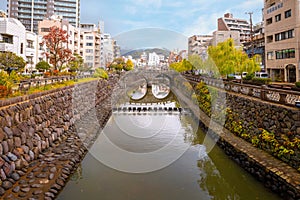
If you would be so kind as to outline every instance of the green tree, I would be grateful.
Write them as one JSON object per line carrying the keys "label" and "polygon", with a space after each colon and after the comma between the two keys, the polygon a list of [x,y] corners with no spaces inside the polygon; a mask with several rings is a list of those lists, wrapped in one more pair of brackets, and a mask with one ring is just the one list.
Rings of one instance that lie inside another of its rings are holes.
{"label": "green tree", "polygon": [[46,71],[50,69],[51,67],[49,63],[45,61],[40,61],[40,62],[36,64],[36,69]]}
{"label": "green tree", "polygon": [[188,57],[188,61],[193,65],[193,69],[198,70],[204,70],[205,68],[205,64],[204,64],[205,62],[201,59],[199,55],[195,54],[192,54],[194,55],[191,55]]}
{"label": "green tree", "polygon": [[217,68],[219,73],[223,76],[234,73],[240,73],[245,72],[252,73],[256,71],[260,70],[260,68],[258,62],[256,62],[256,57],[250,58],[248,56],[244,51],[235,47],[233,39],[228,39],[227,41],[220,43],[216,46],[211,46],[208,48],[208,52],[210,57],[214,62]]}
{"label": "green tree", "polygon": [[25,60],[20,56],[18,56],[14,53],[10,52],[0,52],[0,69],[1,69],[8,72],[9,74],[12,70],[21,71],[24,69],[24,68],[26,64]]}
{"label": "green tree", "polygon": [[84,62],[83,58],[79,55],[75,53],[74,55],[74,59],[73,60],[69,62],[68,67],[69,67],[69,71],[74,72],[80,71],[81,68],[82,70],[84,66]]}
{"label": "green tree", "polygon": [[109,77],[107,71],[102,68],[97,68],[95,71],[95,72],[93,76],[96,78],[108,79]]}

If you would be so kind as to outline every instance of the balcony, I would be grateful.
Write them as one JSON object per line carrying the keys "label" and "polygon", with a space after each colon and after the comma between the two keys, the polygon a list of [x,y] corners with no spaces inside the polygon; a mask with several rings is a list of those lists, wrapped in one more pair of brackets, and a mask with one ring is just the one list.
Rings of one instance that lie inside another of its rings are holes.
{"label": "balcony", "polygon": [[14,45],[10,43],[8,43],[0,42],[0,52],[13,52],[14,48]]}

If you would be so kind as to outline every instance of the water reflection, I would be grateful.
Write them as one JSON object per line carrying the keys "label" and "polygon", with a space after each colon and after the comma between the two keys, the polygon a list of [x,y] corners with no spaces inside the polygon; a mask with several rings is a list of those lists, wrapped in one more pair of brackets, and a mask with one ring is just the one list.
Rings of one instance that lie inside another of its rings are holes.
{"label": "water reflection", "polygon": [[[88,154],[82,164],[82,179],[78,178],[81,174],[76,174],[75,181],[70,181],[65,188],[60,194],[58,199],[101,199],[105,200],[112,199],[144,200],[163,199],[181,200],[183,199],[196,200],[201,199],[205,200],[214,199],[220,200],[229,199],[254,199],[275,200],[279,198],[267,190],[257,181],[226,156],[222,150],[216,147],[208,154],[205,147],[202,143],[205,136],[200,130],[197,135],[192,132],[194,121],[191,116],[167,115],[164,121],[163,116],[159,115],[148,116],[143,123],[141,115],[123,116],[113,115],[109,121],[104,131],[107,137],[103,138],[104,134],[102,132],[92,149],[93,154]],[[112,151],[111,147],[107,146],[108,140],[120,149],[130,152],[130,156],[143,155],[145,156],[156,149],[160,149],[167,144],[173,143],[171,150],[149,161],[146,165],[151,165],[165,160],[173,156],[177,149],[189,146],[191,147],[175,162],[167,167],[160,170],[149,173],[134,174],[121,172],[111,168],[107,167],[98,160],[95,155],[100,155],[107,156],[108,161],[116,160],[120,168],[122,163],[128,167],[137,167],[137,171],[146,158],[140,157],[133,161],[127,157],[116,152]],[[158,134],[154,134],[160,129],[160,124],[165,121],[163,128]],[[121,120],[121,126],[117,121]],[[134,124],[135,120],[139,123]]]}
{"label": "water reflection", "polygon": [[145,97],[147,93],[147,81],[143,78],[141,79],[132,81],[128,87],[127,91],[127,95],[133,100],[139,100]]}
{"label": "water reflection", "polygon": [[163,99],[167,97],[169,95],[170,91],[170,80],[165,76],[158,76],[153,80],[152,87],[152,92],[155,97],[155,98],[159,99]]}

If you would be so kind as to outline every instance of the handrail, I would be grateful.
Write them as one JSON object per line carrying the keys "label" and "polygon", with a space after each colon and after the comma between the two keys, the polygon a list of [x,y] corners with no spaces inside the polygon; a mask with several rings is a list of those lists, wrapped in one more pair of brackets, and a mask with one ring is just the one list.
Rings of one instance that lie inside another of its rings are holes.
{"label": "handrail", "polygon": [[77,76],[58,76],[46,78],[36,79],[28,79],[20,81],[20,82],[14,90],[15,91],[21,91],[25,92],[29,90],[32,87],[36,87],[50,85],[56,83],[65,81],[74,80],[91,77],[91,75],[81,75]]}
{"label": "handrail", "polygon": [[190,75],[184,74],[184,77],[188,80],[197,83],[201,82],[201,81],[210,86],[211,86],[222,89],[226,91],[241,94],[259,99],[265,101],[281,104],[281,105],[292,106],[294,107],[297,101],[300,101],[300,92],[298,91],[286,90],[274,88],[270,88],[266,85],[258,86],[246,84],[236,83],[233,82],[210,78],[200,76]]}

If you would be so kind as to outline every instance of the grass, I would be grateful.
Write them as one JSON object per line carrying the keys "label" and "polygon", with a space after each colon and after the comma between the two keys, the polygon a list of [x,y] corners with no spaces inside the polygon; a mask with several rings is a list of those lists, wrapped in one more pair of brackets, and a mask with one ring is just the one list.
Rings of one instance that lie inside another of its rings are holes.
{"label": "grass", "polygon": [[94,80],[98,80],[98,78],[86,78],[82,79],[72,80],[56,83],[43,86],[36,87],[32,87],[27,91],[23,92],[19,91],[17,91],[5,98],[1,98],[3,99],[7,99],[9,98],[32,94],[42,92],[56,89],[81,83],[89,82]]}

